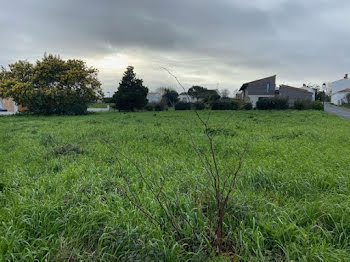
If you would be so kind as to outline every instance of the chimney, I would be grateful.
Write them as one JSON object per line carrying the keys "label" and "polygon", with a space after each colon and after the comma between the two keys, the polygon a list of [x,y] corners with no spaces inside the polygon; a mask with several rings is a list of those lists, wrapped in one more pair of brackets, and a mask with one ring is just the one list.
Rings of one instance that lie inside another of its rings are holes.
{"label": "chimney", "polygon": [[344,79],[348,79],[348,74],[345,74]]}

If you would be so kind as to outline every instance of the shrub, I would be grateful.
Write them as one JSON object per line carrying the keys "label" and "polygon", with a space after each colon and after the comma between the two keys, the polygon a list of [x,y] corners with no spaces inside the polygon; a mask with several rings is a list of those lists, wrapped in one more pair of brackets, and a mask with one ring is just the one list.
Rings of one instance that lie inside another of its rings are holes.
{"label": "shrub", "polygon": [[299,99],[294,102],[294,108],[298,110],[304,110],[311,109],[313,104],[312,105],[312,101],[308,99]]}
{"label": "shrub", "polygon": [[190,110],[191,108],[191,103],[184,102],[180,102],[175,105],[175,110]]}
{"label": "shrub", "polygon": [[148,104],[143,108],[147,111],[153,111],[154,109],[154,105],[150,103]]}
{"label": "shrub", "polygon": [[160,103],[156,103],[158,104],[155,104],[154,109],[156,111],[163,111],[165,108],[164,104]]}
{"label": "shrub", "polygon": [[244,104],[243,109],[248,110],[252,110],[253,106],[252,107],[252,103],[248,102],[249,103]]}
{"label": "shrub", "polygon": [[[80,103],[76,103],[68,107],[68,109],[65,114],[68,115],[82,115],[87,113],[87,105],[85,104]],[[64,110],[61,111],[64,112]]]}
{"label": "shrub", "polygon": [[75,145],[68,143],[63,143],[65,144],[58,145],[57,144],[53,150],[53,154],[58,156],[59,155],[79,154],[83,153],[83,151],[79,145]]}
{"label": "shrub", "polygon": [[105,103],[112,103],[113,101],[112,97],[105,97],[101,100]]}
{"label": "shrub", "polygon": [[204,110],[205,108],[205,104],[202,102],[195,102],[194,105],[194,109],[199,110]]}
{"label": "shrub", "polygon": [[312,104],[312,109],[317,110],[324,110],[324,107],[322,102],[318,100],[317,101],[313,101]]}
{"label": "shrub", "polygon": [[214,102],[211,107],[212,110],[237,110],[239,109],[239,105],[237,101],[231,100],[219,100]]}
{"label": "shrub", "polygon": [[282,110],[288,109],[289,107],[288,98],[274,98],[275,105],[275,109]]}
{"label": "shrub", "polygon": [[257,101],[256,105],[257,109],[262,110],[283,110],[288,109],[289,105],[288,104],[288,98],[273,97],[271,98],[264,98]]}

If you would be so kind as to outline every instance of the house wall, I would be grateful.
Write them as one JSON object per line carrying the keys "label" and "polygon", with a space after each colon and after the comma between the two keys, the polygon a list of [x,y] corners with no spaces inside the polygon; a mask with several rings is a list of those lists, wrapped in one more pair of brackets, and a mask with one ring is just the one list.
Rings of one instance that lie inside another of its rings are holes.
{"label": "house wall", "polygon": [[332,95],[337,93],[338,92],[347,88],[350,88],[350,79],[342,79],[331,83],[331,91],[332,89],[331,93]]}
{"label": "house wall", "polygon": [[259,99],[260,98],[273,97],[276,95],[248,95],[245,97],[248,97],[250,102],[252,103],[253,108],[256,108],[256,104]]}
{"label": "house wall", "polygon": [[90,112],[109,112],[110,110],[110,105],[106,105],[108,106],[105,108],[87,108],[87,111]]}
{"label": "house wall", "polygon": [[313,100],[313,93],[307,92],[306,92],[303,90],[298,90],[295,88],[289,88],[281,86],[280,87],[279,92],[279,96],[288,98],[289,106],[294,106],[294,102],[297,100],[302,99],[308,99]]}
{"label": "house wall", "polygon": [[[275,81],[276,83],[276,76],[272,76],[274,77],[271,77],[263,79],[248,83],[248,85],[246,89],[245,90],[244,94],[248,93],[247,95],[251,96],[252,95],[261,95],[259,96],[266,95],[270,95],[274,96],[275,94],[276,86]],[[266,87],[269,85],[269,88]]]}
{"label": "house wall", "polygon": [[180,94],[178,97],[179,101],[188,103],[189,102],[193,103],[198,101],[197,100],[196,98],[192,98],[191,96],[183,94]]}
{"label": "house wall", "polygon": [[312,97],[313,102],[315,99],[315,90],[312,88],[305,86],[304,86],[300,87],[300,88],[310,92],[313,94]]}
{"label": "house wall", "polygon": [[331,97],[331,103],[335,104],[336,105],[342,105],[342,104],[347,102],[346,96],[350,93],[350,92],[340,92],[333,94]]}
{"label": "house wall", "polygon": [[13,112],[13,113],[17,112],[17,108],[18,109],[16,104],[13,100],[12,98],[0,98],[0,105],[3,109],[4,108],[8,110],[8,112]]}
{"label": "house wall", "polygon": [[22,112],[26,110],[27,110],[27,108],[20,105],[17,105],[12,98],[0,98],[0,107],[4,108],[8,110],[8,112],[13,113]]}

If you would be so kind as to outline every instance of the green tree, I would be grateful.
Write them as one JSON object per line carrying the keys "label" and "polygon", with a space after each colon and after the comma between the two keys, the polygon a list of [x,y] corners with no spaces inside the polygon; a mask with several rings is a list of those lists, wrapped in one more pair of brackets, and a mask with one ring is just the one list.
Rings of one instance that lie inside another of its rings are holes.
{"label": "green tree", "polygon": [[203,98],[204,93],[208,90],[207,89],[203,87],[199,86],[192,86],[188,91],[188,95],[194,98],[198,99]]}
{"label": "green tree", "polygon": [[188,95],[199,100],[203,100],[201,101],[205,103],[210,103],[218,100],[219,98],[220,100],[220,96],[216,90],[212,90],[199,86],[192,86],[188,91]]}
{"label": "green tree", "polygon": [[204,93],[202,99],[203,97],[203,102],[207,103],[211,103],[216,101],[220,99],[220,96],[216,90],[206,90]]}
{"label": "green tree", "polygon": [[173,106],[178,102],[178,98],[179,94],[174,90],[169,89],[165,89],[164,93],[162,97],[162,98],[168,106]]}
{"label": "green tree", "polygon": [[45,55],[41,62],[39,59],[34,65],[26,61],[20,61],[9,65],[9,69],[2,68],[0,75],[0,96],[5,97],[12,97],[14,101],[27,108],[29,112],[40,114],[82,114],[86,113],[88,103],[95,101],[102,97],[101,83],[97,80],[97,69],[87,67],[83,61],[72,59],[65,61],[58,56],[50,55]]}
{"label": "green tree", "polygon": [[115,106],[119,111],[123,110],[128,111],[133,111],[136,109],[141,109],[147,104],[147,100],[148,88],[143,85],[143,79],[137,79],[134,70],[134,66],[128,66],[123,76],[122,80],[119,84],[118,90],[113,96],[113,101],[115,102]]}

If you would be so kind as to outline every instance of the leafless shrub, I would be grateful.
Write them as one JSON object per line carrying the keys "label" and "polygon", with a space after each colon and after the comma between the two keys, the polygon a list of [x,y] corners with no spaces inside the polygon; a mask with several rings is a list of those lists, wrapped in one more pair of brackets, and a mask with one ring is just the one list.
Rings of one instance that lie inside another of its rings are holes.
{"label": "leafless shrub", "polygon": [[[190,227],[192,231],[192,237],[199,237],[195,231],[187,217],[181,212],[175,212],[171,207],[172,203],[178,203],[177,195],[171,196],[163,191],[166,180],[166,176],[162,175],[160,180],[152,179],[148,178],[137,162],[113,146],[114,151],[118,154],[117,160],[119,169],[119,174],[126,186],[117,186],[119,193],[129,201],[146,217],[154,224],[158,226],[163,230],[167,232],[175,232],[177,240],[185,241],[184,227]],[[197,145],[193,136],[189,129],[187,129],[190,142],[196,153],[204,170],[208,183],[204,186],[210,192],[209,199],[215,199],[215,214],[205,214],[209,218],[216,218],[212,222],[215,226],[213,239],[211,244],[215,247],[217,255],[222,252],[224,235],[223,228],[226,211],[229,199],[236,186],[238,177],[240,173],[245,155],[248,147],[243,148],[235,166],[228,164],[225,166],[218,164],[223,162],[218,160],[218,153],[215,147],[215,136],[216,132],[212,132],[215,128],[209,126],[210,114],[210,110],[205,120],[196,109],[194,113],[199,122],[207,141],[207,148],[204,150]],[[132,186],[132,184],[123,170],[122,159],[128,162],[135,169],[139,179],[143,182],[157,204],[164,214],[165,219],[161,219],[150,212],[142,201],[140,200]],[[184,87],[175,75],[165,68],[164,69],[174,78],[182,89],[186,92]],[[112,146],[108,141],[104,141],[111,146]],[[149,168],[152,173],[152,167],[147,167]],[[225,123],[227,118],[219,127]],[[211,235],[210,231],[207,235]]]}

